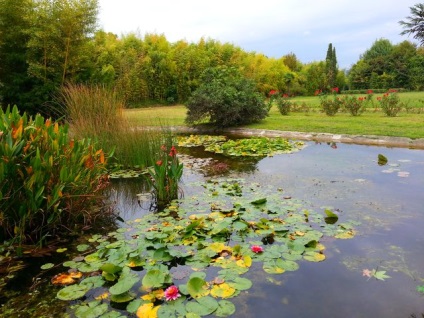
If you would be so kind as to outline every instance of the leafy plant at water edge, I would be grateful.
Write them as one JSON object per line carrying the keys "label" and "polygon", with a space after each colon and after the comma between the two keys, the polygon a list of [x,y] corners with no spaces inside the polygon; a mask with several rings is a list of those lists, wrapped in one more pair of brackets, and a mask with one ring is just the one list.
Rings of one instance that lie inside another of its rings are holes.
{"label": "leafy plant at water edge", "polygon": [[106,172],[106,157],[101,149],[97,150],[95,145],[89,139],[73,140],[68,137],[68,126],[56,123],[39,115],[33,119],[25,114],[21,116],[16,106],[12,110],[0,111],[0,221],[3,230],[0,236],[2,241],[11,238],[15,241],[22,243],[27,241],[40,242],[48,235],[54,235],[67,228],[72,224],[79,224],[90,221],[98,212],[91,211],[92,205],[98,200],[102,190],[108,182],[103,176]]}
{"label": "leafy plant at water edge", "polygon": [[[109,303],[119,303],[126,308],[127,312],[142,317],[205,316],[210,315],[225,317],[235,313],[236,307],[230,299],[238,296],[242,291],[250,289],[253,283],[251,272],[259,266],[268,274],[275,275],[297,270],[303,261],[318,262],[325,260],[324,247],[320,242],[322,236],[331,236],[342,239],[348,239],[354,236],[353,223],[326,224],[325,217],[336,215],[328,209],[324,214],[308,209],[306,202],[283,198],[283,194],[268,187],[263,188],[256,184],[245,185],[243,179],[213,180],[207,183],[195,183],[191,186],[205,189],[195,198],[176,200],[165,210],[128,222],[128,227],[120,229],[105,236],[95,235],[89,240],[95,249],[93,253],[65,262],[64,266],[84,273],[84,277],[78,284],[65,287],[58,292],[57,297],[63,300],[75,300],[88,295],[88,300],[76,303],[70,308],[79,313],[95,309],[102,313],[110,310]],[[101,275],[91,276],[98,271]]]}
{"label": "leafy plant at water edge", "polygon": [[148,180],[153,188],[154,197],[158,208],[162,208],[173,200],[178,198],[179,191],[180,189],[179,184],[183,171],[183,164],[179,162],[175,146],[173,146],[168,150],[166,146],[162,144],[160,151],[160,155],[153,167],[148,169],[148,174],[149,176]]}

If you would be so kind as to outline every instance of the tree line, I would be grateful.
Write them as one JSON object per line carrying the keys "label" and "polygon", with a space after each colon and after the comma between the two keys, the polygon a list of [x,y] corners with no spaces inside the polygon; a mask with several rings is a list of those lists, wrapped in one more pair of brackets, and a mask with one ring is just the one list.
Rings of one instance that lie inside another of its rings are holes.
{"label": "tree line", "polygon": [[0,0],[0,98],[3,107],[16,104],[22,110],[45,113],[50,108],[55,107],[54,97],[63,85],[70,83],[94,84],[114,88],[123,95],[128,105],[135,106],[153,102],[160,103],[185,103],[196,89],[201,85],[202,73],[207,69],[217,67],[235,67],[247,78],[255,81],[257,90],[266,96],[270,90],[277,90],[289,95],[312,95],[316,90],[331,91],[332,86],[342,89],[400,88],[420,91],[424,86],[424,49],[409,41],[393,44],[387,39],[378,39],[349,70],[340,70],[337,64],[336,49],[330,42],[327,52],[322,61],[302,63],[293,52],[276,59],[257,52],[248,52],[233,44],[220,42],[209,38],[202,38],[196,43],[181,40],[171,44],[163,34],[148,33],[144,35],[132,33],[122,37],[97,29],[98,0]]}

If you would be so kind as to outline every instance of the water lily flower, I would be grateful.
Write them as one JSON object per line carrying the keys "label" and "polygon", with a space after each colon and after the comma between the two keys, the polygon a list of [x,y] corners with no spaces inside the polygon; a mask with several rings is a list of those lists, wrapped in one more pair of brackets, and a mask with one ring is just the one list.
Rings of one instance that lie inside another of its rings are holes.
{"label": "water lily flower", "polygon": [[263,247],[258,245],[253,245],[252,247],[251,245],[251,250],[255,253],[260,253],[264,251]]}
{"label": "water lily flower", "polygon": [[166,301],[171,301],[175,300],[180,297],[181,297],[181,294],[180,294],[177,286],[173,285],[166,289],[164,293]]}

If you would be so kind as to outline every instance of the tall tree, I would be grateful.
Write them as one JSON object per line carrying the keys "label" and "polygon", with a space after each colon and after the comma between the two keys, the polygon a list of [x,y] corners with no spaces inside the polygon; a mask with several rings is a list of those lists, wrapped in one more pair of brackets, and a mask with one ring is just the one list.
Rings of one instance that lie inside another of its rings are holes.
{"label": "tall tree", "polygon": [[0,96],[0,103],[5,107],[10,104],[12,105],[17,104],[21,109],[26,109],[30,107],[31,101],[30,93],[33,83],[27,72],[28,66],[26,58],[27,56],[27,43],[30,36],[27,31],[29,26],[28,17],[31,13],[32,5],[32,0],[24,0],[20,1],[12,0],[0,0]]}
{"label": "tall tree", "polygon": [[336,52],[335,46],[334,48],[331,42],[328,47],[327,53],[326,56],[326,70],[327,82],[328,88],[332,88],[335,86],[337,74],[338,74],[338,70]]}
{"label": "tall tree", "polygon": [[424,45],[424,3],[419,3],[410,8],[411,15],[406,18],[406,21],[399,21],[399,25],[400,23],[404,29],[400,34],[403,35],[407,34],[410,35],[412,34],[415,39],[419,40],[421,45]]}

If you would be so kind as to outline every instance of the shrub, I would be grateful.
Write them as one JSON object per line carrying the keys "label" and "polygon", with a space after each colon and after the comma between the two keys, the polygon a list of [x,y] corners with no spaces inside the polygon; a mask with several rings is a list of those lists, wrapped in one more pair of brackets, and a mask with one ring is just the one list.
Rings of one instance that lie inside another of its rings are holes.
{"label": "shrub", "polygon": [[267,107],[263,96],[256,91],[256,86],[254,82],[243,77],[240,72],[234,68],[219,67],[217,68],[210,68],[205,71],[202,77],[202,83],[196,91],[192,95],[187,105],[188,110],[186,119],[186,123],[191,124],[195,124],[207,121],[214,126],[223,127],[234,126],[256,122],[266,117],[268,113]]}
{"label": "shrub", "polygon": [[68,137],[68,126],[55,123],[38,115],[33,119],[25,114],[21,116],[16,106],[0,112],[0,221],[3,231],[0,235],[0,239],[5,240],[12,238],[19,243],[29,241],[42,243],[46,236],[52,236],[65,229],[71,230],[70,225],[85,223],[93,219],[99,211],[95,212],[91,208],[98,199],[100,194],[106,183],[106,179],[102,177],[106,171],[106,158],[102,150],[96,150],[95,145],[88,139],[74,141]]}
{"label": "shrub", "polygon": [[316,92],[316,93],[320,98],[320,102],[321,110],[326,113],[326,115],[330,116],[334,116],[339,110],[342,105],[341,99],[337,97],[338,89],[339,88],[333,88],[332,91],[332,96],[330,99],[327,94],[322,94],[321,90]]}
{"label": "shrub", "polygon": [[392,91],[390,91],[381,96],[382,97],[377,97],[377,101],[378,101],[382,110],[387,116],[391,117],[395,117],[401,110],[404,104],[400,102],[400,99],[397,93]]}
{"label": "shrub", "polygon": [[357,116],[363,113],[367,108],[368,102],[371,100],[367,97],[359,97],[344,95],[340,100],[344,109],[345,109],[353,116]]}

